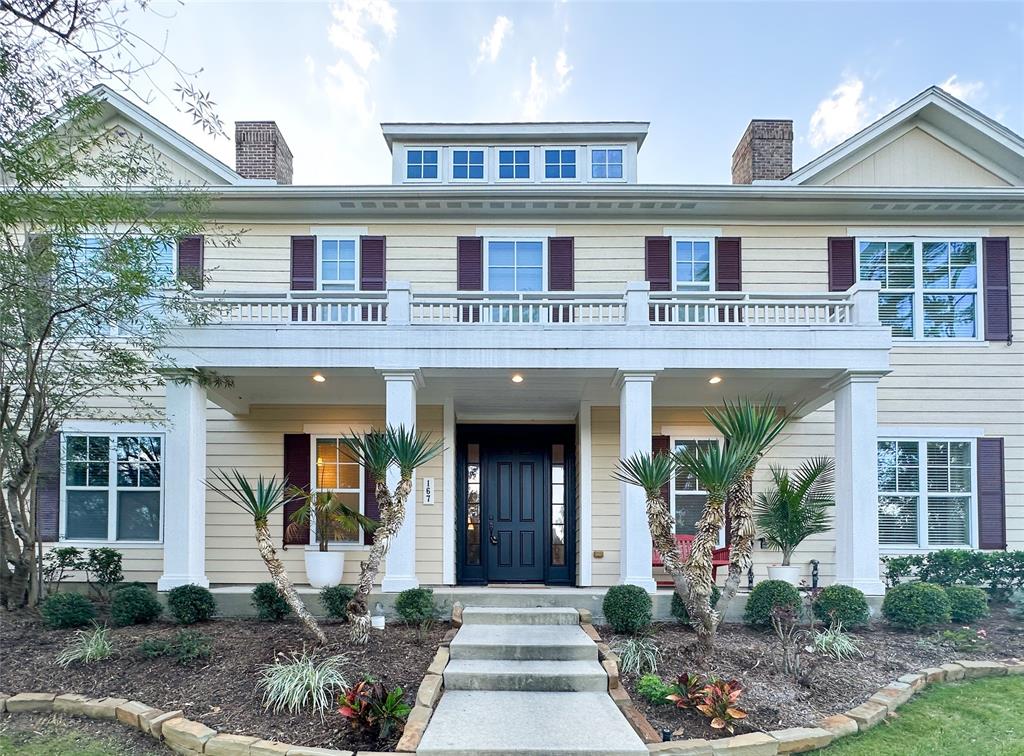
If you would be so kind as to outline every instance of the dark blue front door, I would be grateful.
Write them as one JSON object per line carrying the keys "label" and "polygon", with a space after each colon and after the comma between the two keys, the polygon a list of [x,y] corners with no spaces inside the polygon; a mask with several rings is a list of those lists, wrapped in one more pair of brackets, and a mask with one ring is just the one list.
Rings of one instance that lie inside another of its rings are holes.
{"label": "dark blue front door", "polygon": [[547,458],[542,451],[525,449],[492,449],[485,456],[483,511],[487,518],[487,532],[488,575],[491,581],[520,582],[543,581],[545,566],[545,513],[549,505],[546,494],[550,486],[546,484]]}

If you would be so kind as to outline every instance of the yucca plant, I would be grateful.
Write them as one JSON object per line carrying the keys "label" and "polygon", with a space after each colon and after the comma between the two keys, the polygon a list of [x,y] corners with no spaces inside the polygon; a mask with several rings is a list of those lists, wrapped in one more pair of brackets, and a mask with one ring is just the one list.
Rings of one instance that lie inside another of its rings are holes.
{"label": "yucca plant", "polygon": [[326,644],[327,638],[316,621],[308,611],[296,591],[274,546],[269,526],[269,518],[290,500],[287,494],[287,479],[278,481],[275,475],[266,480],[261,474],[254,485],[238,470],[225,471],[213,470],[213,480],[206,479],[206,486],[211,490],[248,513],[253,519],[257,544],[261,556],[278,591],[309,631],[322,644]]}
{"label": "yucca plant", "polygon": [[827,457],[818,457],[806,460],[794,474],[782,467],[770,467],[773,483],[772,488],[757,495],[754,511],[757,526],[762,536],[770,547],[782,552],[782,566],[789,566],[793,552],[809,536],[827,532],[831,527],[830,510],[834,505],[834,461]]}
{"label": "yucca plant", "polygon": [[329,656],[319,661],[312,655],[304,651],[279,658],[272,663],[260,667],[258,687],[262,689],[264,707],[276,713],[283,711],[294,713],[304,710],[311,710],[324,720],[326,712],[331,709],[336,698],[348,685],[342,670],[348,659],[342,655]]}
{"label": "yucca plant", "polygon": [[[415,470],[437,456],[443,450],[443,443],[432,441],[430,435],[400,426],[390,426],[384,430],[373,430],[365,434],[352,434],[340,440],[368,473],[374,483],[380,518],[369,554],[364,562],[355,593],[348,606],[351,642],[358,645],[367,644],[371,624],[368,599],[381,564],[395,536],[400,530],[405,519],[407,500],[412,488],[412,477]],[[388,486],[388,470],[393,466],[397,469],[398,479],[393,491]]]}
{"label": "yucca plant", "polygon": [[89,663],[102,660],[111,657],[113,647],[108,627],[95,624],[92,630],[77,630],[73,639],[55,658],[58,665],[65,668],[74,663]]}

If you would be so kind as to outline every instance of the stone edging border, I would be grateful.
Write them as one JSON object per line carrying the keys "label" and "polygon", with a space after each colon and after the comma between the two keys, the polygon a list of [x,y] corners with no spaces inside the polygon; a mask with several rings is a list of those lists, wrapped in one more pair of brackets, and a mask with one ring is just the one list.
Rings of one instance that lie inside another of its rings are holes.
{"label": "stone edging border", "polygon": [[770,756],[811,751],[826,747],[839,738],[869,730],[891,715],[927,685],[993,676],[1024,675],[1024,661],[1013,659],[1004,662],[961,660],[903,675],[870,696],[866,702],[844,713],[823,718],[809,727],[793,727],[774,731],[748,733],[714,740],[696,739],[661,742],[661,736],[636,707],[619,681],[618,658],[603,641],[593,626],[591,612],[579,608],[581,627],[598,646],[599,657],[609,677],[609,694],[652,754],[667,756],[715,756],[726,753],[732,756]]}

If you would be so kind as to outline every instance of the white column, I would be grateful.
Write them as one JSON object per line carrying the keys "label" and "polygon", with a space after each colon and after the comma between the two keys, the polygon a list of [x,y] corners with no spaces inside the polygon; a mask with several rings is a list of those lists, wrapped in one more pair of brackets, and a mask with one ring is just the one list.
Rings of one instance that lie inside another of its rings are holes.
{"label": "white column", "polygon": [[443,488],[442,535],[442,582],[446,585],[454,585],[456,581],[456,535],[457,531],[456,514],[456,468],[455,446],[456,422],[453,397],[448,397],[443,404],[443,471],[442,484]]}
{"label": "white column", "polygon": [[[382,591],[387,592],[399,592],[419,585],[416,575],[416,501],[418,493],[414,476],[412,489],[406,507],[405,519],[401,528],[391,543],[386,559],[385,575],[382,582]],[[395,427],[403,426],[407,429],[414,429],[416,422],[416,391],[422,380],[418,370],[382,370],[386,391],[386,425]],[[388,486],[393,490],[401,478],[397,467],[393,466],[388,470]]]}
{"label": "white column", "polygon": [[582,401],[579,406],[578,419],[578,434],[579,476],[577,506],[580,536],[579,541],[579,567],[577,579],[578,587],[592,586],[593,563],[592,528],[592,403],[587,401]]}
{"label": "white column", "polygon": [[[646,503],[644,491],[636,486],[620,483],[620,579],[622,583],[638,585],[653,593],[657,589],[652,574],[652,542],[646,515]],[[652,388],[655,377],[654,372],[642,372],[620,371],[617,377],[620,390],[620,458],[627,458],[637,453],[650,454],[652,450]]]}
{"label": "white column", "polygon": [[836,582],[858,588],[868,595],[884,595],[884,587],[880,579],[877,490],[877,398],[878,374],[848,374],[834,384],[834,418],[836,479],[835,534]]}
{"label": "white column", "polygon": [[166,387],[167,431],[165,445],[164,482],[165,487],[163,548],[165,569],[158,581],[158,590],[166,590],[190,583],[206,587],[210,584],[205,572],[206,432],[206,389],[196,383],[178,384],[168,377]]}

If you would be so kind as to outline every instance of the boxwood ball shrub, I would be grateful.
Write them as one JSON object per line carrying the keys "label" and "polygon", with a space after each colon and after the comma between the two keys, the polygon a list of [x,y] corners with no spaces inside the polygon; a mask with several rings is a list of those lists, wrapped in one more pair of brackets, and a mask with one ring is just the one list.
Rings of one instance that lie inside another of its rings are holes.
{"label": "boxwood ball shrub", "polygon": [[[672,616],[685,623],[689,623],[690,619],[685,602],[681,599],[677,593],[673,592],[671,604],[671,612]],[[710,600],[711,607],[715,608],[721,596],[721,592],[717,585],[712,585]]]}
{"label": "boxwood ball shrub", "polygon": [[951,618],[954,622],[963,623],[969,623],[989,615],[987,592],[979,588],[964,586],[951,586],[944,589],[950,604]]}
{"label": "boxwood ball shrub", "polygon": [[631,585],[618,585],[609,588],[605,596],[602,607],[605,618],[614,631],[618,633],[638,633],[650,627],[652,620],[652,601],[646,590],[639,586]]}
{"label": "boxwood ball shrub", "polygon": [[197,585],[190,584],[177,587],[168,592],[167,599],[168,611],[179,623],[187,625],[209,620],[215,616],[217,608],[213,594],[208,589]]}
{"label": "boxwood ball shrub", "polygon": [[801,598],[799,592],[794,586],[787,582],[779,580],[768,580],[757,584],[748,597],[743,620],[748,624],[757,627],[767,627],[771,625],[771,613],[774,608],[780,606],[790,606],[799,611],[801,604]]}
{"label": "boxwood ball shrub", "polygon": [[347,605],[353,596],[354,592],[353,587],[342,585],[324,587],[320,592],[320,600],[327,616],[348,621]]}
{"label": "boxwood ball shrub", "polygon": [[828,623],[834,618],[840,622],[844,628],[848,628],[866,625],[869,619],[869,607],[864,593],[855,587],[838,584],[834,584],[821,591],[813,606],[815,616],[822,621]]}
{"label": "boxwood ball shrub", "polygon": [[96,616],[95,606],[89,598],[83,595],[74,593],[58,593],[46,599],[41,606],[40,611],[48,627],[62,629],[84,627],[94,620]]}
{"label": "boxwood ball shrub", "polygon": [[252,592],[251,601],[257,612],[258,619],[266,621],[280,621],[291,612],[291,608],[278,591],[273,582],[266,582],[257,585]]}
{"label": "boxwood ball shrub", "polygon": [[115,591],[111,597],[110,612],[111,618],[118,626],[123,626],[149,623],[159,617],[163,610],[162,606],[156,596],[146,588],[137,586],[128,586]]}
{"label": "boxwood ball shrub", "polygon": [[951,619],[951,604],[945,590],[940,586],[923,582],[915,582],[898,585],[887,590],[882,606],[882,614],[889,623],[899,628],[915,630],[935,625],[949,623]]}
{"label": "boxwood ball shrub", "polygon": [[407,623],[419,623],[436,618],[433,591],[429,588],[412,588],[401,592],[395,602],[395,610]]}

